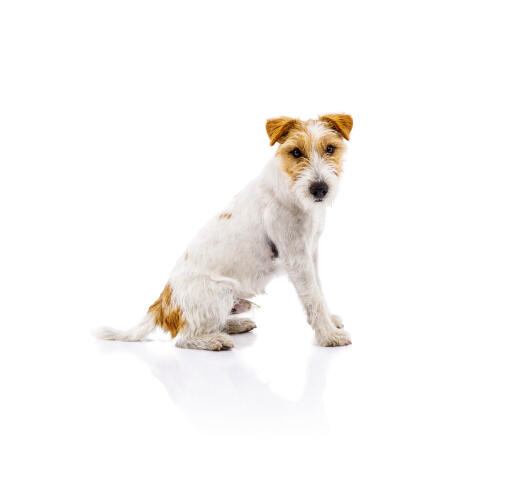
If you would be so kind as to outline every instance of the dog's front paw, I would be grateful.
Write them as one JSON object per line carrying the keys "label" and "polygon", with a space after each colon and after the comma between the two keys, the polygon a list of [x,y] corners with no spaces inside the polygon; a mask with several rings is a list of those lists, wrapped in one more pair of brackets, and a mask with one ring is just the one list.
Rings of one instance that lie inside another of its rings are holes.
{"label": "dog's front paw", "polygon": [[340,316],[333,314],[330,317],[332,322],[336,328],[337,327],[338,329],[342,329],[344,326]]}
{"label": "dog's front paw", "polygon": [[333,331],[325,335],[316,335],[316,340],[318,345],[326,347],[346,346],[351,344],[350,336],[348,332],[341,329]]}

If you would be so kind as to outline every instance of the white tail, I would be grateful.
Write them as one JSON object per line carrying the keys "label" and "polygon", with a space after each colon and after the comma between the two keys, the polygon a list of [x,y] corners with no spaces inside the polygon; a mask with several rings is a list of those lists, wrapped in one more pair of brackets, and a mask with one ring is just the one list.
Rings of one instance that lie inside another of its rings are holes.
{"label": "white tail", "polygon": [[97,338],[107,340],[129,341],[131,342],[140,341],[146,338],[155,328],[154,318],[151,314],[147,314],[139,324],[128,330],[122,331],[107,327],[98,328],[94,333]]}

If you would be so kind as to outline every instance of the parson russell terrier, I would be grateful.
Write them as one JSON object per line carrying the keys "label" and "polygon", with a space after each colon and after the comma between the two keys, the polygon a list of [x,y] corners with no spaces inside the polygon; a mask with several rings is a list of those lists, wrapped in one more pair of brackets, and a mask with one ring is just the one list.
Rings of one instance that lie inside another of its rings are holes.
{"label": "parson russell terrier", "polygon": [[230,335],[249,331],[257,326],[252,320],[236,316],[251,309],[252,304],[248,299],[263,292],[270,279],[285,272],[293,284],[304,307],[309,323],[315,331],[316,342],[322,346],[343,346],[351,343],[349,335],[343,328],[342,320],[330,312],[323,294],[318,273],[318,241],[324,226],[326,205],[332,203],[336,195],[342,167],[343,154],[353,123],[351,116],[344,114],[331,114],[307,121],[284,117],[267,120],[266,128],[271,144],[279,143],[278,149],[261,174],[233,199],[228,207],[209,222],[200,232],[177,262],[158,300],[153,303],[139,325],[125,332],[101,327],[96,334],[101,339],[129,341],[141,341],[158,326],[176,338],[176,346],[183,348],[214,350],[230,349],[235,345]]}

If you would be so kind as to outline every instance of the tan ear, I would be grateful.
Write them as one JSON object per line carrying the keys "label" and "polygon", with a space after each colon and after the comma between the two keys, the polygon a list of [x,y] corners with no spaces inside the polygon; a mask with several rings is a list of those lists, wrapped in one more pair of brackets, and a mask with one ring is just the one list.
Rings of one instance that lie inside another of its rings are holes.
{"label": "tan ear", "polygon": [[349,140],[349,135],[353,126],[353,120],[351,116],[346,114],[329,114],[319,117],[319,120],[325,122],[330,125],[330,127],[337,131],[347,140]]}
{"label": "tan ear", "polygon": [[292,128],[296,126],[299,120],[287,117],[280,117],[267,120],[266,125],[266,130],[269,137],[271,146],[278,142],[282,140]]}

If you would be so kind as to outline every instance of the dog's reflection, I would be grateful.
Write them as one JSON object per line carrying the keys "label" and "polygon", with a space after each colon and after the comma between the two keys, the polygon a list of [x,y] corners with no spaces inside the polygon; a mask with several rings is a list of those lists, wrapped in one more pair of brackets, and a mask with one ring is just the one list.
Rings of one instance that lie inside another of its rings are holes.
{"label": "dog's reflection", "polygon": [[180,349],[173,348],[169,342],[154,342],[130,343],[112,342],[102,343],[102,347],[108,351],[130,352],[147,365],[158,380],[162,382],[174,403],[193,423],[206,428],[241,431],[262,430],[297,432],[301,431],[322,433],[326,431],[328,425],[323,404],[323,396],[328,368],[337,350],[327,348],[311,347],[306,369],[304,389],[298,401],[291,401],[273,392],[268,385],[260,379],[246,362],[242,359],[241,350],[252,344],[256,336],[254,332],[236,336],[236,349],[232,351],[214,352]]}

